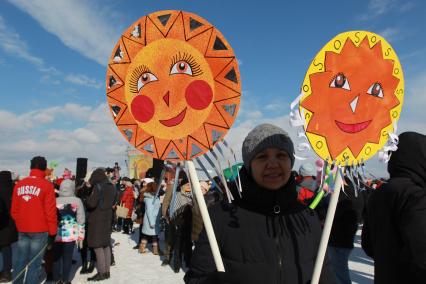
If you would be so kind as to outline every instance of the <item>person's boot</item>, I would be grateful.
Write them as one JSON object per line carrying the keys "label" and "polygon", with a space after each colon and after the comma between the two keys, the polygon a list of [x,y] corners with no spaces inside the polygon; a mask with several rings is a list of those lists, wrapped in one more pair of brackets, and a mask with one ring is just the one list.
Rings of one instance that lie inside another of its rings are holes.
{"label": "person's boot", "polygon": [[170,260],[168,258],[164,258],[161,264],[161,266],[166,266],[170,264]]}
{"label": "person's boot", "polygon": [[173,267],[173,271],[176,273],[179,273],[181,266],[181,255],[177,254],[175,254],[174,257]]}
{"label": "person's boot", "polygon": [[5,271],[1,271],[3,272],[0,272],[0,283],[4,283],[11,282],[12,280],[12,274],[9,270],[9,272]]}
{"label": "person's boot", "polygon": [[110,277],[110,272],[108,272],[110,271],[106,272],[104,276],[105,276],[105,279],[109,279]]}
{"label": "person's boot", "polygon": [[147,240],[142,240],[140,245],[139,248],[139,253],[146,253],[146,250]]}
{"label": "person's boot", "polygon": [[93,276],[86,279],[89,281],[100,281],[105,279],[104,276],[104,274],[102,274],[98,272],[99,273],[97,273]]}
{"label": "person's boot", "polygon": [[152,247],[152,251],[154,255],[159,255],[158,243],[153,242]]}
{"label": "person's boot", "polygon": [[88,272],[88,264],[87,262],[83,262],[82,267],[80,271],[80,274],[87,274]]}
{"label": "person's boot", "polygon": [[93,261],[91,261],[89,265],[87,270],[87,274],[89,274],[93,272],[95,268],[95,262]]}

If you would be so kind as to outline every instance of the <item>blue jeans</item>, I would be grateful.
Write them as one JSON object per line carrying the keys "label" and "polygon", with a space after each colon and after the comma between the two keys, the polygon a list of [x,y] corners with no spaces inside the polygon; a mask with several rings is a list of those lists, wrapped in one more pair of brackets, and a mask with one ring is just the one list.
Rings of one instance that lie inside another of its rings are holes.
{"label": "blue jeans", "polygon": [[348,262],[350,254],[352,250],[353,249],[347,248],[343,248],[328,246],[327,251],[332,266],[336,276],[339,284],[351,284],[350,273],[349,274]]}
{"label": "blue jeans", "polygon": [[19,232],[18,237],[16,257],[15,265],[13,268],[13,278],[17,277],[17,276],[21,271],[25,270],[26,265],[32,261],[28,268],[24,282],[24,278],[25,272],[21,273],[18,279],[12,283],[39,283],[38,282],[42,260],[44,256],[45,245],[47,244],[48,232],[36,233],[23,233]]}

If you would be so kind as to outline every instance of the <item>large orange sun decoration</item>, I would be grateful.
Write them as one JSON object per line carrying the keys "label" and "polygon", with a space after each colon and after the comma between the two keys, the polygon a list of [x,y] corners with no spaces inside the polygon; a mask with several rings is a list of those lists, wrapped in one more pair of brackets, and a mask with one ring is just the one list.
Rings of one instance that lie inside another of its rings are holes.
{"label": "large orange sun decoration", "polygon": [[223,138],[235,120],[239,107],[241,93],[240,76],[237,60],[231,47],[220,32],[204,19],[194,14],[181,11],[167,10],[152,13],[137,20],[123,33],[112,51],[106,76],[106,91],[110,111],[118,128],[129,143],[142,152],[156,158],[164,160],[190,160],[208,151]]}
{"label": "large orange sun decoration", "polygon": [[367,31],[352,31],[338,34],[320,50],[310,65],[303,82],[299,110],[304,122],[304,128],[308,139],[313,149],[322,159],[342,166],[349,165],[359,165],[371,157],[387,143],[389,137],[395,130],[396,123],[401,113],[404,91],[404,81],[402,68],[395,51],[385,39],[378,35]]}

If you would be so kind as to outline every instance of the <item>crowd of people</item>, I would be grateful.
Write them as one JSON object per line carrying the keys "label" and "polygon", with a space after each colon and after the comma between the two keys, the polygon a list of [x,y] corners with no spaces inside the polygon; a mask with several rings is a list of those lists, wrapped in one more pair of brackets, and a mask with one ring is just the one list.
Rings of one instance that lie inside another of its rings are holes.
{"label": "crowd of people", "polygon": [[[120,174],[120,168],[117,163],[111,168],[97,168],[83,179],[77,179],[68,171],[59,179],[52,181],[46,179],[47,160],[39,155],[31,160],[29,177],[15,181],[10,171],[0,171],[0,244],[3,266],[0,275],[0,283],[37,283],[43,267],[48,279],[56,283],[71,283],[74,250],[76,245],[81,256],[81,274],[92,274],[87,281],[102,281],[111,277],[110,267],[115,264],[111,236],[112,232],[121,232],[130,236],[136,234],[135,253],[159,255],[159,265],[168,266],[176,273],[185,268],[184,282],[192,283],[310,283],[330,197],[333,193],[329,189],[314,210],[311,205],[321,190],[318,164],[304,163],[294,172],[294,146],[287,133],[281,128],[268,124],[263,124],[254,128],[245,138],[242,148],[243,166],[239,173],[240,182],[228,181],[225,187],[220,178],[200,182],[226,272],[217,271],[198,205],[192,193],[192,186],[184,171],[178,171],[176,180],[159,180],[150,168],[142,179],[131,179]],[[401,134],[398,150],[392,155],[388,167],[390,180],[367,180],[352,174],[349,168],[344,173],[344,189],[340,195],[319,283],[351,283],[348,264],[357,231],[363,223],[362,248],[375,262],[375,283],[426,283],[426,136],[412,132]],[[227,201],[228,188],[233,200],[231,204]],[[164,233],[164,242],[159,242],[160,233]]]}

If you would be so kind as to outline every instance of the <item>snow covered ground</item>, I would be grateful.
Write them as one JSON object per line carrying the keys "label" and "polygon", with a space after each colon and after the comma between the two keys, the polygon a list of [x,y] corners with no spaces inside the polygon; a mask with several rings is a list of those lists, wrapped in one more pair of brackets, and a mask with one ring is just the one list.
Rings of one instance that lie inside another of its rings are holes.
{"label": "snow covered ground", "polygon": [[361,247],[361,232],[359,229],[355,237],[354,248],[351,254],[349,264],[350,274],[352,283],[365,284],[374,283],[374,262],[371,258],[366,255]]}
{"label": "snow covered ground", "polygon": [[[119,284],[124,283],[128,284],[139,283],[156,284],[183,283],[184,272],[182,270],[178,273],[174,273],[170,266],[161,267],[161,258],[152,254],[150,251],[145,254],[141,254],[131,248],[135,245],[138,234],[137,232],[131,236],[116,232],[111,235],[115,244],[114,249],[114,253],[116,265],[111,268],[111,279],[100,282],[101,283]],[[363,253],[360,243],[360,231],[358,231],[355,241],[355,247],[351,255],[349,265],[351,272],[352,283],[365,284],[373,283],[374,273],[373,261]],[[89,275],[81,275],[79,272],[81,268],[79,253],[75,252],[74,259],[78,261],[73,267],[73,272],[74,278],[72,283],[76,284],[83,283],[94,283],[87,281],[87,278],[95,274],[95,272]],[[0,259],[0,267],[2,267],[1,258]]]}
{"label": "snow covered ground", "polygon": [[[147,254],[139,254],[137,250],[132,249],[136,243],[138,235],[137,228],[135,233],[131,236],[116,232],[112,233],[112,238],[114,241],[114,246],[113,250],[116,264],[112,266],[110,271],[111,275],[110,279],[100,282],[106,284],[110,283],[119,284],[123,283],[130,284],[136,283],[145,284],[152,284],[156,283],[160,284],[179,283],[183,283],[184,272],[182,270],[178,273],[174,273],[170,266],[162,267],[161,265],[162,259],[158,256],[152,254],[150,245]],[[93,282],[88,282],[87,278],[95,274],[95,272],[89,275],[81,275],[79,272],[82,267],[78,267],[74,279],[71,283],[95,283]],[[74,258],[75,260],[79,259],[79,255],[75,254]]]}

